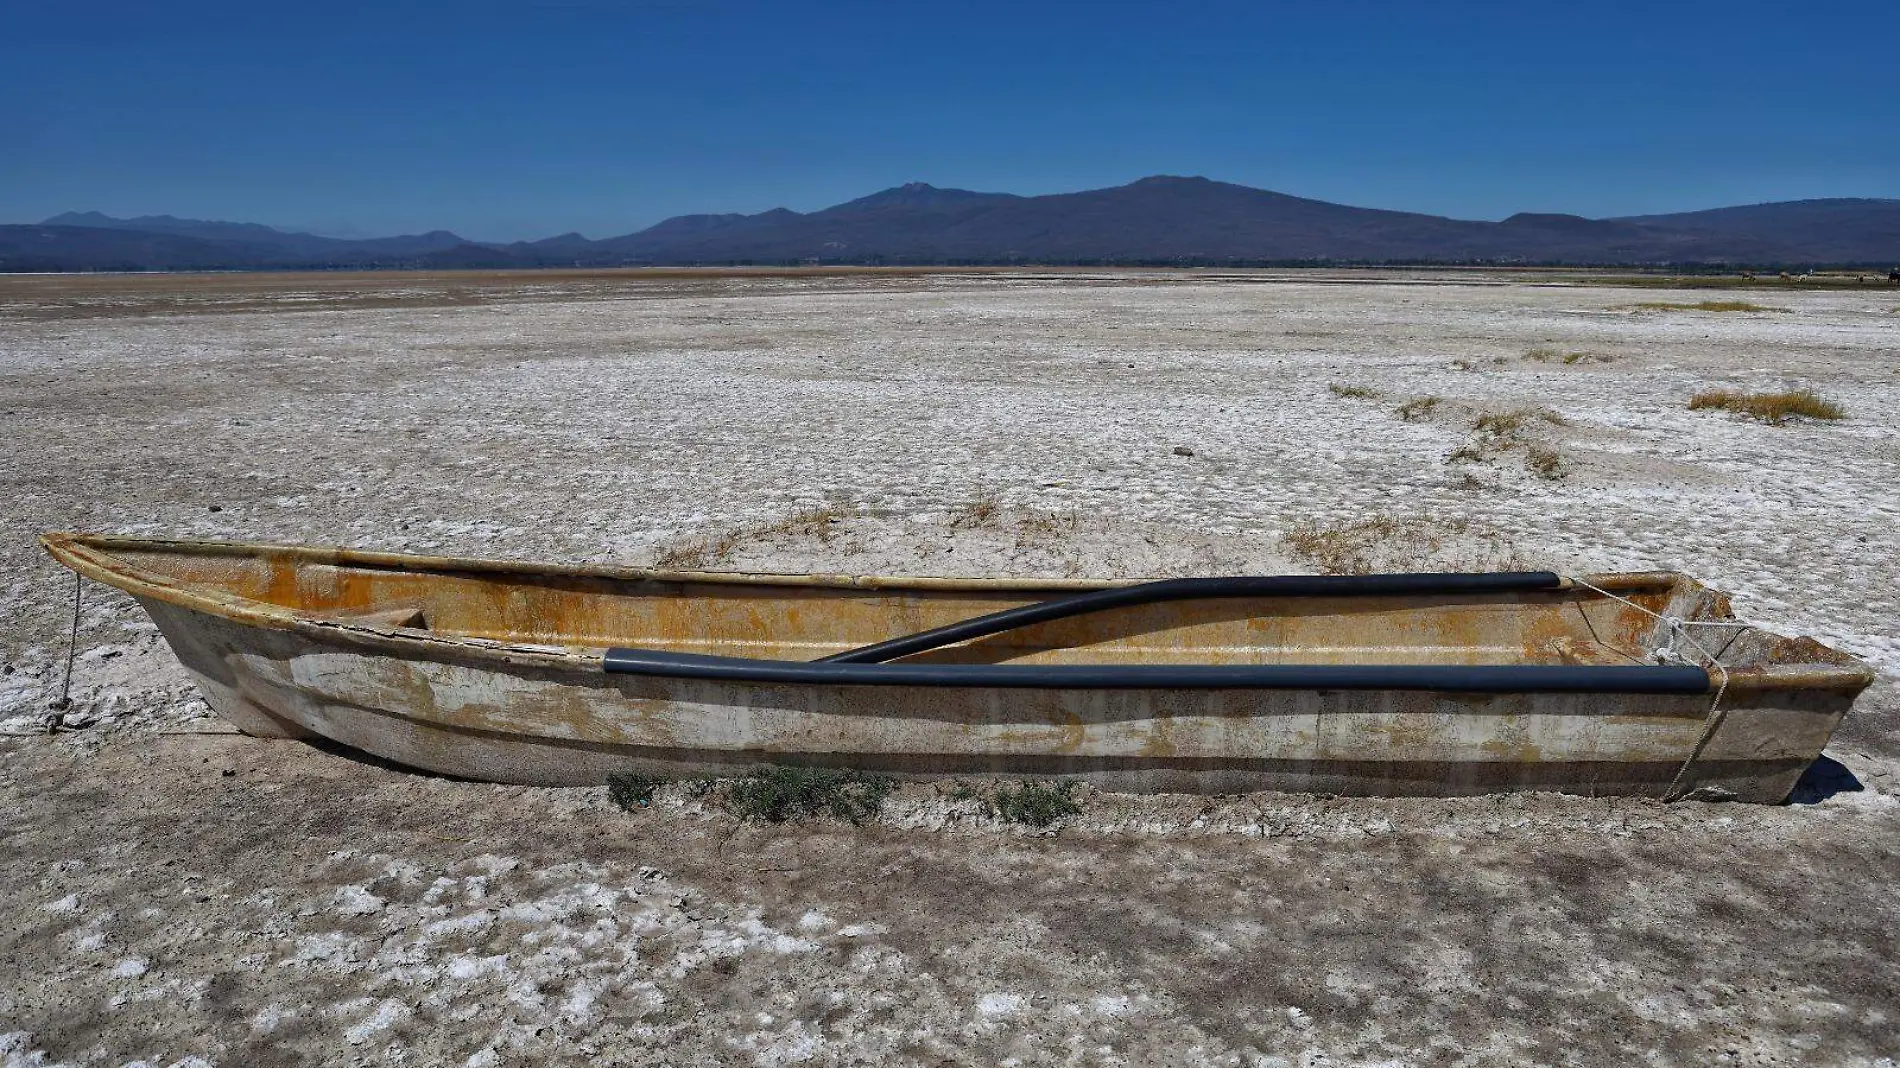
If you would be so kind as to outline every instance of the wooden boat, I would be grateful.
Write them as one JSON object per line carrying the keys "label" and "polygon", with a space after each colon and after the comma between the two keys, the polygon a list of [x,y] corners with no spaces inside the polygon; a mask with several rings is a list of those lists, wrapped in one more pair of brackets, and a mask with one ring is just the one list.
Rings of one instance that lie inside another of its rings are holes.
{"label": "wooden boat", "polygon": [[1857,660],[1805,638],[1785,638],[1733,623],[1726,598],[1677,573],[1598,575],[1572,581],[1550,573],[1205,579],[1136,583],[694,573],[541,565],[313,548],[52,533],[41,540],[63,565],[131,594],[147,609],[216,712],[254,736],[326,738],[402,765],[472,779],[535,784],[595,784],[622,770],[673,778],[729,774],[763,762],[853,766],[908,776],[1073,776],[1116,790],[1234,792],[1270,789],[1369,795],[1447,795],[1514,790],[1782,801],[1873,674]]}

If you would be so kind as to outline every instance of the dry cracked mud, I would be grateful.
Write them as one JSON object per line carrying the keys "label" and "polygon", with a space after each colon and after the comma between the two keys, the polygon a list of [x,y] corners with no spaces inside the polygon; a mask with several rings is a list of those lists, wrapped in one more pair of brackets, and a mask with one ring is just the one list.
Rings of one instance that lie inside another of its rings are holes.
{"label": "dry cracked mud", "polygon": [[[0,278],[0,604],[0,915],[0,1065],[547,1064],[1865,1065],[1900,1060],[1900,717],[1895,590],[1900,587],[1900,297],[1885,291],[1767,291],[1758,314],[1643,310],[1701,295],[1474,273],[1157,272]],[[50,528],[162,533],[565,560],[681,560],[712,567],[933,574],[1162,575],[1314,569],[1286,534],[1317,529],[1373,567],[1537,564],[1567,571],[1678,568],[1734,593],[1742,617],[1856,652],[1881,672],[1797,804],[1769,807],[1524,795],[1450,800],[1086,795],[1081,814],[1043,833],[1002,824],[928,783],[905,786],[873,824],[750,825],[675,787],[628,814],[597,791],[499,787],[420,776],[321,748],[225,734],[131,602],[96,586],[82,589],[71,706],[55,734],[42,729],[63,683],[75,586],[31,541]],[[1847,407],[1845,421],[1770,427],[1684,404],[1711,388],[1813,388]],[[1511,441],[1473,429],[1482,416],[1539,409]]]}

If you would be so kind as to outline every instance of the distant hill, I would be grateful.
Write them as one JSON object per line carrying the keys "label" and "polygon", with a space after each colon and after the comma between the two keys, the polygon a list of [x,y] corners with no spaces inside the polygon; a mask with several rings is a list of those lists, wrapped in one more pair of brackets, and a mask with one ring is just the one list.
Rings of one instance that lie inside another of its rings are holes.
{"label": "distant hill", "polygon": [[635,233],[596,241],[574,234],[508,244],[472,243],[446,231],[366,240],[327,238],[247,224],[150,216],[121,220],[94,212],[61,214],[36,226],[0,226],[0,270],[387,267],[500,267],[766,263],[1439,263],[1616,265],[1709,265],[1886,264],[1900,261],[1900,199],[1842,199],[1801,201],[1605,220],[1555,213],[1527,213],[1492,222],[1347,206],[1195,177],[1155,176],[1114,188],[1040,196],[977,192],[910,183],[808,214],[780,208],[756,214],[682,215]]}
{"label": "distant hill", "polygon": [[266,265],[265,259],[243,246],[197,239],[180,235],[78,226],[0,225],[0,271],[107,271],[259,268]]}
{"label": "distant hill", "polygon": [[[1346,206],[1199,178],[1162,176],[1108,189],[1034,197],[905,186],[809,214],[779,210],[751,216],[688,216],[597,244],[632,258],[657,263],[755,261],[941,262],[1034,260],[1062,262],[1348,262],[1641,264],[1672,263],[1882,262],[1900,257],[1900,200],[1807,202],[1638,219],[1593,220],[1571,215],[1524,214],[1496,223]],[[1736,212],[1761,224],[1724,223],[1724,212]],[[1854,206],[1812,210],[1812,204]]]}
{"label": "distant hill", "polygon": [[42,225],[95,228],[179,235],[195,239],[251,247],[268,257],[295,260],[320,260],[327,257],[354,258],[388,256],[424,255],[472,244],[448,231],[433,231],[426,234],[367,239],[329,238],[303,233],[281,231],[258,224],[185,219],[164,215],[119,219],[94,212],[60,214],[42,221]]}
{"label": "distant hill", "polygon": [[1835,198],[1758,204],[1673,214],[1633,217],[1614,221],[1694,235],[1701,240],[1747,255],[1779,258],[1791,261],[1848,262],[1900,261],[1900,199]]}

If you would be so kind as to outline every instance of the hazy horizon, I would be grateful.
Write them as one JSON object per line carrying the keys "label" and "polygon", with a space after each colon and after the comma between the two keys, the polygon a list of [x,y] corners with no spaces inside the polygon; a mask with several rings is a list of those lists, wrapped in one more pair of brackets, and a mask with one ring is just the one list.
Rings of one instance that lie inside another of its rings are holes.
{"label": "hazy horizon", "polygon": [[[401,236],[394,232],[384,233],[370,232],[357,227],[344,226],[335,228],[276,223],[265,220],[204,216],[182,216],[174,212],[148,212],[139,214],[146,216],[170,216],[184,220],[221,223],[259,223],[285,233],[304,233],[317,236],[347,239],[369,239],[382,237]],[[519,237],[491,238],[469,233],[446,226],[432,226],[403,232],[403,234],[418,234],[436,231],[450,231],[467,240],[478,243],[503,244],[521,240],[532,241],[564,234],[572,231],[544,230]],[[655,219],[641,225],[602,233],[582,233],[583,237],[593,240],[615,237],[639,231],[663,220]],[[807,208],[789,208],[802,213],[810,213],[896,187],[885,187],[885,189],[867,190],[843,200]],[[37,224],[60,214],[83,213],[96,210],[89,208],[73,208],[36,219],[0,220],[0,223],[10,222]],[[1692,211],[1730,207],[1749,206],[1741,204],[1701,204],[1673,210]],[[1888,197],[1847,197],[1788,198],[1799,200],[1824,199],[1872,199],[1891,200],[1900,198]],[[1357,204],[1348,206],[1375,209],[1401,210],[1378,204]],[[1049,194],[1016,194],[1026,196],[1057,195],[1087,190],[1054,190]],[[1014,190],[959,190],[983,193],[1014,193]],[[1493,218],[1481,220],[1465,216],[1468,221],[1500,221],[1510,216],[1500,215]],[[140,216],[121,216],[108,212],[99,213],[121,220],[135,219]],[[1538,210],[1568,214],[1560,206]],[[1206,177],[1222,183],[1224,179],[1195,175],[1166,176],[1167,177]],[[952,188],[919,179],[915,180],[941,189]],[[1294,196],[1305,195],[1286,190],[1272,190]],[[1165,177],[1151,175],[1129,180],[1138,181],[1144,178]],[[1308,199],[1326,201],[1327,197],[1304,197]],[[1750,204],[1771,203],[1778,201],[1757,201]],[[788,205],[774,205],[763,212]],[[722,212],[709,211],[702,214],[727,214]],[[1126,185],[1130,182],[1117,182],[1114,186]],[[680,214],[700,214],[695,211]]]}
{"label": "hazy horizon", "polygon": [[0,173],[0,216],[26,223],[67,211],[230,220],[323,234],[374,236],[444,229],[481,241],[627,234],[677,214],[814,210],[903,183],[1033,195],[1115,186],[1151,174],[1195,175],[1343,204],[1493,221],[1524,211],[1610,217],[1820,197],[1900,197],[1900,105],[1887,56],[1900,16],[1889,4],[1788,9],[1763,3],[1593,6],[1585,12],[1486,4],[1447,10],[1381,2],[1317,11],[1217,5],[1165,13],[1142,5],[965,5],[954,14],[844,2],[809,11],[769,5],[574,4],[525,10],[478,5],[332,6],[313,12],[230,4],[45,6],[8,13],[0,40],[0,92],[24,104],[0,116],[13,159]]}

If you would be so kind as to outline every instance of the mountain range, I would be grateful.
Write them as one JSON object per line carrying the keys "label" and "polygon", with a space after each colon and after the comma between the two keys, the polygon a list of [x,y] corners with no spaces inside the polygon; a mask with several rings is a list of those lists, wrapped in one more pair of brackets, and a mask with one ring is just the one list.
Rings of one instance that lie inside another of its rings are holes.
{"label": "mountain range", "polygon": [[976,192],[911,183],[807,214],[780,208],[756,214],[684,215],[623,236],[591,240],[573,232],[532,242],[478,243],[446,231],[372,239],[329,238],[246,223],[200,221],[164,215],[122,219],[91,212],[58,214],[37,224],[0,225],[0,271],[510,267],[814,263],[861,264],[964,264],[987,263],[1271,264],[1878,265],[1900,262],[1900,199],[1830,199],[1781,202],[1672,214],[1596,219],[1564,214],[1520,214],[1495,222],[1346,206],[1196,177],[1155,176],[1112,188],[1039,196]]}

